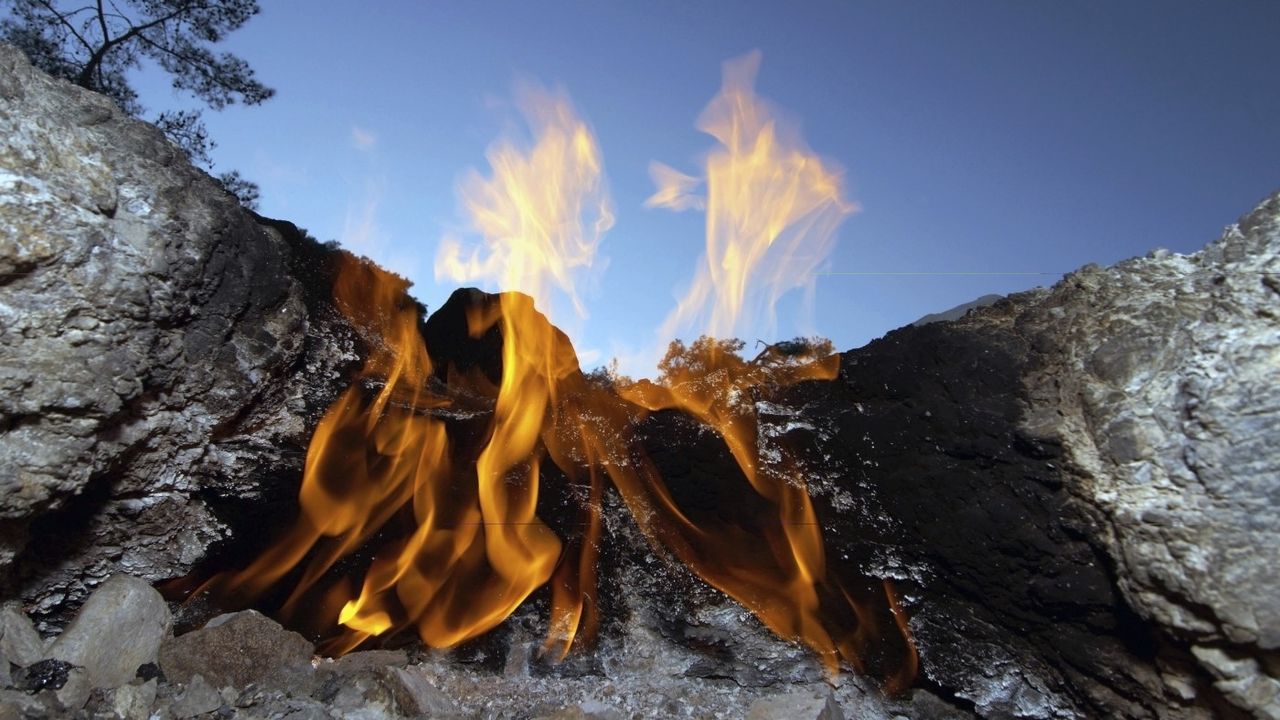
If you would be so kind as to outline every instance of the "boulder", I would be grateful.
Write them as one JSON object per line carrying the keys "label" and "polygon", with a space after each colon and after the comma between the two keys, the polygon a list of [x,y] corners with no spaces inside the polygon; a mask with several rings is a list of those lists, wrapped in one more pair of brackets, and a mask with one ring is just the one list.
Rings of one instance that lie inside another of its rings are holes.
{"label": "boulder", "polygon": [[36,618],[65,621],[92,588],[119,571],[151,581],[185,574],[213,543],[229,537],[248,500],[273,500],[259,506],[288,515],[289,484],[301,465],[310,426],[345,383],[343,369],[358,358],[342,317],[329,306],[328,263],[334,254],[293,226],[254,215],[196,167],[154,127],[126,116],[107,98],[45,75],[12,46],[0,47],[0,218],[0,597],[23,597]]}
{"label": "boulder", "polygon": [[130,682],[136,676],[140,666],[156,662],[162,641],[171,634],[173,621],[167,604],[157,591],[144,581],[125,575],[118,575],[111,578],[96,589],[82,607],[76,617],[51,646],[49,656],[83,668],[92,687],[115,688]]}

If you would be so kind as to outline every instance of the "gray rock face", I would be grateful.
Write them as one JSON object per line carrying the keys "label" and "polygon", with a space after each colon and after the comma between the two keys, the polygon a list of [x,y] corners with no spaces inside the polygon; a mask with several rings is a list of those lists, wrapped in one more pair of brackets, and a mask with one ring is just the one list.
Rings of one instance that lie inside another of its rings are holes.
{"label": "gray rock face", "polygon": [[227,528],[210,508],[217,498],[270,493],[272,473],[297,471],[307,437],[309,412],[322,407],[341,389],[337,367],[353,359],[352,346],[323,307],[327,294],[299,279],[304,253],[324,254],[292,226],[268,223],[248,212],[150,126],[126,117],[107,99],[34,71],[20,51],[0,48],[0,245],[0,595],[23,595],[37,615],[76,605],[88,589],[118,570],[151,580],[183,574]]}
{"label": "gray rock face", "polygon": [[[1236,709],[1257,717],[1273,717],[1280,702],[1276,641],[1280,595],[1280,216],[1280,195],[1273,195],[1202,251],[1185,257],[1161,251],[1108,268],[1086,267],[1050,288],[1017,294],[955,320],[902,329],[845,356],[841,384],[796,389],[791,416],[777,422],[810,427],[789,435],[819,457],[811,486],[828,510],[832,547],[900,582],[926,676],[971,703],[981,716],[1209,718]],[[850,471],[826,477],[827,458]]]}
{"label": "gray rock face", "polygon": [[172,618],[167,604],[157,591],[144,581],[126,575],[116,575],[98,587],[84,604],[73,622],[67,627],[50,648],[49,656],[84,668],[92,687],[115,688],[133,680],[140,665],[156,662],[161,643],[172,631]]}
{"label": "gray rock face", "polygon": [[1031,431],[1061,438],[1069,459],[1070,489],[1093,520],[1093,536],[1115,564],[1116,584],[1134,610],[1171,636],[1190,644],[1194,655],[1230,702],[1261,717],[1274,717],[1280,707],[1280,677],[1276,675],[1280,646],[1280,195],[1273,195],[1206,249],[1188,257],[1159,252],[1106,269],[1087,268],[1070,275],[1020,321],[1035,329],[1039,363],[1027,380],[1032,406],[1024,422]]}

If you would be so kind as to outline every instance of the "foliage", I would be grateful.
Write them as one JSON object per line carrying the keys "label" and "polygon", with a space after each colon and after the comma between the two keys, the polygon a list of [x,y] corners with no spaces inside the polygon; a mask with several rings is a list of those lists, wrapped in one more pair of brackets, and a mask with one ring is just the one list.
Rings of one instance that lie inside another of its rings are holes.
{"label": "foliage", "polygon": [[621,373],[619,359],[613,358],[608,365],[598,367],[584,374],[588,382],[601,388],[610,390],[626,386],[632,385],[635,380]]}
{"label": "foliage", "polygon": [[792,340],[769,344],[758,341],[764,348],[754,359],[747,361],[740,354],[746,345],[741,339],[718,339],[703,335],[687,346],[680,340],[672,341],[658,367],[660,374],[656,382],[660,385],[671,386],[677,383],[705,378],[718,371],[726,371],[738,378],[748,379],[755,385],[779,380],[790,370],[808,365],[834,354],[834,345],[829,339],[817,337],[798,337]]}
{"label": "foliage", "polygon": [[[152,61],[171,76],[173,89],[189,93],[216,111],[237,102],[256,106],[273,96],[275,91],[259,82],[247,62],[229,53],[215,54],[208,46],[219,41],[260,12],[256,0],[104,0],[72,2],[53,0],[4,0],[10,8],[0,23],[0,39],[21,48],[36,66],[53,75],[110,97],[126,112],[140,118],[145,111],[127,77],[129,71],[139,68],[144,59]],[[196,109],[160,113],[152,121],[196,162],[210,167],[210,151],[214,146]],[[222,184],[250,208],[256,206],[257,186],[234,172],[222,175]]]}

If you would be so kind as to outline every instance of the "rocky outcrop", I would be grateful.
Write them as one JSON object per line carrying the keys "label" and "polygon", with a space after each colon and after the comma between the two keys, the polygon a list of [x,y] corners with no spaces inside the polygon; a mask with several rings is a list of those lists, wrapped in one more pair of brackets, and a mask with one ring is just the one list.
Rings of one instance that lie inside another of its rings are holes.
{"label": "rocky outcrop", "polygon": [[351,334],[328,303],[327,261],[330,252],[287,223],[271,222],[249,213],[152,127],[124,116],[108,99],[41,74],[17,50],[0,45],[0,251],[0,595],[24,597],[40,616],[78,603],[88,589],[118,569],[152,580],[184,573],[228,528],[213,510],[222,499],[293,493],[296,476],[315,414],[346,384],[342,368],[356,359]]}
{"label": "rocky outcrop", "polygon": [[1017,294],[951,322],[908,327],[844,355],[840,381],[799,387],[775,416],[773,432],[808,449],[814,490],[824,498],[834,551],[867,571],[898,579],[911,614],[925,677],[986,716],[1049,717],[1278,717],[1280,676],[1275,633],[1280,590],[1280,304],[1280,194],[1270,197],[1201,252],[1184,256],[1161,251],[1108,268],[1085,267],[1046,290]]}
{"label": "rocky outcrop", "polygon": [[[1020,321],[1034,344],[1033,370],[1026,378],[1029,408],[1022,422],[1030,431],[1060,438],[1067,458],[1068,490],[1089,519],[1089,535],[1113,564],[1117,589],[1137,614],[1156,625],[1168,642],[1187,648],[1227,701],[1260,717],[1280,717],[1280,195],[1273,195],[1206,249],[1189,257],[1160,252],[1107,269],[1091,267],[1070,275]],[[1189,692],[1170,670],[1165,688],[1175,697]]]}

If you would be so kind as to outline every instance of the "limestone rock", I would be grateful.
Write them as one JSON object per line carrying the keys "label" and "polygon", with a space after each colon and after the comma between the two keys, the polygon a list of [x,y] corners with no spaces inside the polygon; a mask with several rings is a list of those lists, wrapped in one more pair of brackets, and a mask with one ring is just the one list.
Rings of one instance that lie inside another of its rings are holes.
{"label": "limestone rock", "polygon": [[116,688],[111,695],[110,708],[118,716],[124,720],[145,720],[150,717],[157,695],[157,680],[151,679],[143,683],[126,685]]}
{"label": "limestone rock", "polygon": [[[1274,696],[1280,685],[1273,660],[1280,645],[1280,341],[1280,195],[1273,195],[1201,252],[1187,256],[1159,252],[1106,269],[1086,269],[1067,277],[1024,322],[1035,329],[1041,348],[1037,371],[1026,379],[1034,409],[1026,415],[1026,425],[1061,438],[1070,466],[1069,490],[1088,511],[1093,523],[1091,536],[1114,565],[1118,588],[1134,611],[1180,641],[1219,647],[1241,661],[1228,673],[1250,698]],[[1229,701],[1258,714],[1263,706],[1226,691]],[[1221,684],[1220,669],[1193,649],[1203,668]]]}
{"label": "limestone rock", "polygon": [[200,675],[196,674],[187,681],[186,686],[173,700],[170,706],[170,712],[174,718],[183,719],[197,716],[216,711],[223,703],[222,697],[217,690]]}
{"label": "limestone rock", "polygon": [[97,588],[82,607],[75,619],[54,642],[50,650],[52,657],[83,667],[93,687],[112,688],[126,684],[135,677],[140,666],[156,662],[161,643],[172,631],[172,619],[168,606],[159,593],[146,582],[126,575],[116,575]]}
{"label": "limestone rock", "polygon": [[346,384],[339,369],[358,358],[345,323],[329,304],[327,258],[334,254],[287,223],[269,221],[243,209],[212,178],[194,167],[156,128],[128,117],[106,98],[42,74],[11,46],[0,46],[0,236],[0,597],[22,596],[35,617],[64,621],[94,586],[121,571],[152,581],[182,575],[257,504],[287,515],[289,504],[270,495],[290,492],[274,480],[300,468],[308,434],[317,416]]}
{"label": "limestone rock", "polygon": [[55,693],[58,703],[66,710],[74,712],[83,708],[94,687],[89,675],[84,669],[74,667],[69,670],[67,678],[62,687],[57,689]]}
{"label": "limestone rock", "polygon": [[15,602],[9,602],[0,607],[0,656],[21,667],[30,665],[46,657],[45,644],[35,629],[31,621],[22,611],[19,604]]}
{"label": "limestone rock", "polygon": [[396,706],[404,715],[413,716],[446,717],[458,714],[457,704],[444,694],[436,684],[431,681],[421,668],[411,668],[388,667],[380,671],[392,691]]}

